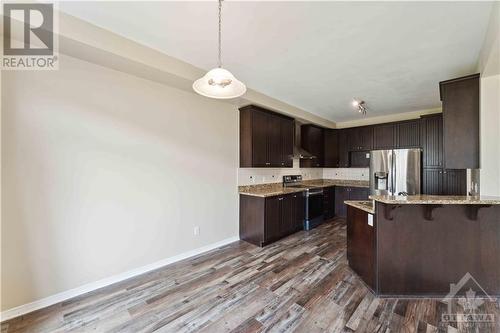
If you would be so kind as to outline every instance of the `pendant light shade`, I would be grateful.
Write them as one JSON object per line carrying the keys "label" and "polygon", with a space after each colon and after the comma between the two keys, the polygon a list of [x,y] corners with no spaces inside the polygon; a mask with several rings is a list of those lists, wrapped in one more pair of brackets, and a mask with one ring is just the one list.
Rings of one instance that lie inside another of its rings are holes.
{"label": "pendant light shade", "polygon": [[208,72],[201,78],[192,83],[194,91],[201,95],[212,98],[221,99],[227,99],[239,97],[246,92],[246,87],[242,82],[238,80],[228,71],[222,68],[214,68]]}
{"label": "pendant light shade", "polygon": [[221,18],[222,0],[219,0],[218,5],[219,22],[218,23],[218,68],[215,68],[206,73],[203,77],[197,80],[193,84],[193,88],[196,93],[210,98],[223,99],[229,99],[241,96],[246,92],[246,86],[240,81],[235,78],[234,75],[227,70],[222,68],[222,61],[221,34],[222,16]]}

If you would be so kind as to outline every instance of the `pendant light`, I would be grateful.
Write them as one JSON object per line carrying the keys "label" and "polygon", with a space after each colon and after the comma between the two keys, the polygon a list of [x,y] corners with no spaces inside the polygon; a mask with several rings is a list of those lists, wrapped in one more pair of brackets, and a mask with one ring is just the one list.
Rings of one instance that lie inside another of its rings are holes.
{"label": "pendant light", "polygon": [[218,67],[207,72],[204,76],[193,83],[193,88],[196,93],[210,98],[223,99],[227,99],[239,97],[246,92],[246,86],[242,82],[238,80],[226,69],[222,68],[221,45],[221,18],[222,0],[218,0]]}

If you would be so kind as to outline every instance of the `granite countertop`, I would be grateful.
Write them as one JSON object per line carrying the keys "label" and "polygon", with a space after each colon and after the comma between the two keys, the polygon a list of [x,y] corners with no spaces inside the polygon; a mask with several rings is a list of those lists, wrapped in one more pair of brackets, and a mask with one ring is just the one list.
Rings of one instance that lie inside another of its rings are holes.
{"label": "granite countertop", "polygon": [[373,195],[369,198],[382,203],[391,204],[429,204],[452,205],[500,205],[500,197],[488,196],[451,196],[429,195],[392,196],[385,195]]}
{"label": "granite countertop", "polygon": [[367,201],[344,201],[345,204],[359,209],[371,214],[375,214],[375,211],[374,202],[371,200]]}
{"label": "granite countertop", "polygon": [[[273,183],[269,184],[265,184],[242,186],[238,186],[239,193],[241,194],[260,197],[267,197],[280,195],[292,193],[303,192],[304,188],[283,187],[282,183]],[[303,181],[302,184],[314,187],[344,186],[355,187],[360,187],[369,188],[369,181],[351,180],[341,180],[319,179],[316,180],[311,180]]]}

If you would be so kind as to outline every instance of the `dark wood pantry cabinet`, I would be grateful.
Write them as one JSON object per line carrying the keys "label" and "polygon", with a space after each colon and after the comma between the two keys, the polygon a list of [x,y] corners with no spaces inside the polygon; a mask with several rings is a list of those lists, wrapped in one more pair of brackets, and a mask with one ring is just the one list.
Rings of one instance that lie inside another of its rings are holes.
{"label": "dark wood pantry cabinet", "polygon": [[475,169],[479,168],[479,104],[480,91],[479,82],[480,74],[475,74],[467,76],[440,82],[440,95],[442,103],[443,113],[443,124],[444,160],[446,168],[457,169]]}
{"label": "dark wood pantry cabinet", "polygon": [[433,114],[435,115],[423,116],[421,120],[421,140],[423,151],[423,159],[422,163],[424,168],[443,168],[443,123],[442,114]]}
{"label": "dark wood pantry cabinet", "polygon": [[262,246],[266,245],[295,232],[303,228],[304,214],[305,210],[304,203],[305,201],[303,192],[267,197],[259,197],[247,195],[240,195],[240,216],[239,227],[240,239],[247,241],[258,246]]}
{"label": "dark wood pantry cabinet", "polygon": [[293,160],[291,157],[293,154],[294,132],[294,119],[272,112],[256,106],[250,105],[240,109],[240,167],[293,167]]}

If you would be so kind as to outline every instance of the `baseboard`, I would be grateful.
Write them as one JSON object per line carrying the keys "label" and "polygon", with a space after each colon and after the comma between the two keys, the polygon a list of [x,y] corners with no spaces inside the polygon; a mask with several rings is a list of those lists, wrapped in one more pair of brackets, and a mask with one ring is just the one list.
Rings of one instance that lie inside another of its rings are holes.
{"label": "baseboard", "polygon": [[72,298],[113,284],[162,267],[203,253],[239,240],[239,237],[236,236],[211,244],[171,257],[158,261],[154,263],[106,278],[72,289],[29,303],[13,308],[4,311],[0,313],[0,322],[4,321],[29,313]]}

